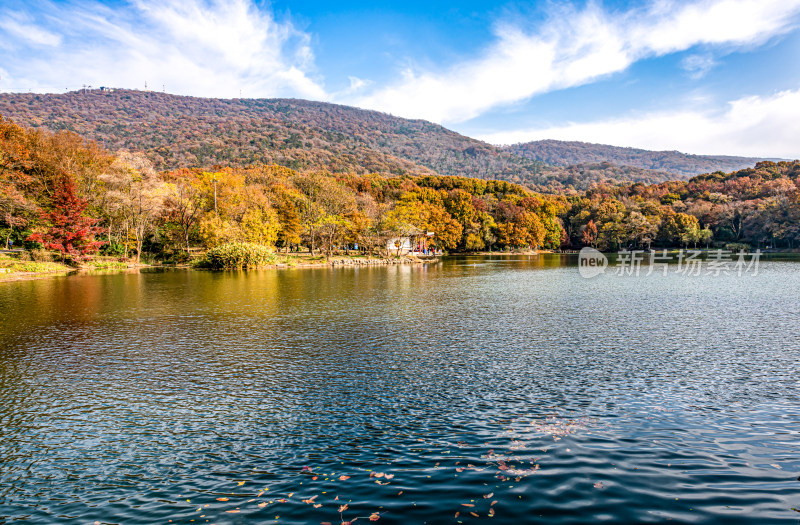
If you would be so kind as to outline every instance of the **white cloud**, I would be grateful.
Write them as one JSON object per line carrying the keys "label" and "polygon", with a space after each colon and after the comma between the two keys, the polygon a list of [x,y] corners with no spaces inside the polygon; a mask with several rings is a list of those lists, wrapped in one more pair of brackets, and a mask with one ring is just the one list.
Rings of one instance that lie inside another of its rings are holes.
{"label": "white cloud", "polygon": [[713,57],[707,54],[693,54],[684,58],[681,63],[681,67],[688,72],[690,77],[694,79],[699,79],[706,75],[716,64],[716,62]]}
{"label": "white cloud", "polygon": [[[4,18],[0,19],[0,28],[14,39],[20,40],[38,46],[58,46],[61,42],[61,37],[35,25],[28,20],[27,17],[20,13],[11,12],[6,14]],[[6,42],[7,46],[11,42]]]}
{"label": "white cloud", "polygon": [[616,119],[579,123],[571,123],[560,126],[486,134],[478,138],[494,144],[508,144],[546,139],[581,141],[659,150],[668,149],[697,154],[723,154],[740,156],[773,157],[793,159],[800,158],[800,145],[796,139],[800,134],[800,89],[793,91],[783,91],[768,97],[750,96],[730,102],[723,112],[706,112],[690,110],[655,113]]}
{"label": "white cloud", "polygon": [[685,50],[701,44],[733,46],[756,45],[793,28],[800,10],[800,0],[700,0],[688,5],[665,1],[658,2],[645,9],[612,14],[593,4],[580,11],[565,9],[552,13],[549,19],[536,28],[527,30],[519,24],[497,26],[496,41],[479,57],[456,64],[442,72],[406,69],[397,83],[352,100],[354,104],[407,117],[424,118],[438,122],[461,122],[477,116],[493,107],[518,102],[549,91],[584,84],[624,70],[637,60]]}
{"label": "white cloud", "polygon": [[110,9],[99,2],[47,7],[48,21],[40,23],[42,34],[58,32],[62,41],[59,47],[43,53],[19,52],[2,60],[18,90],[52,91],[61,86],[77,87],[83,84],[125,87],[143,87],[145,80],[152,89],[165,85],[168,92],[211,97],[238,97],[240,92],[246,97],[292,96],[323,100],[330,98],[321,84],[314,78],[313,59],[309,36],[297,30],[288,22],[278,22],[270,12],[257,8],[251,0],[135,0],[129,9]]}

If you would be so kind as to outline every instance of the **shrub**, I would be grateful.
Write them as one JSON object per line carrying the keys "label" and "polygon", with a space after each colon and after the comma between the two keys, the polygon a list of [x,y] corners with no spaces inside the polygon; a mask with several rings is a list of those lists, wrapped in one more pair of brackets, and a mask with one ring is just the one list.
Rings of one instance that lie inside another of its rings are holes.
{"label": "shrub", "polygon": [[125,252],[124,245],[115,241],[110,241],[103,245],[100,249],[100,254],[106,256],[123,256]]}
{"label": "shrub", "polygon": [[94,261],[89,264],[95,269],[100,270],[121,269],[125,269],[129,266],[125,262],[113,261]]}
{"label": "shrub", "polygon": [[52,262],[53,258],[52,253],[46,250],[42,249],[34,249],[30,251],[30,256],[33,261],[38,262]]}
{"label": "shrub", "polygon": [[171,257],[171,261],[175,264],[185,264],[191,262],[192,258],[188,253],[181,251],[176,253]]}
{"label": "shrub", "polygon": [[12,271],[19,272],[41,273],[56,272],[62,272],[70,269],[61,263],[49,262],[22,261],[13,263],[10,267]]}
{"label": "shrub", "polygon": [[276,257],[272,249],[262,245],[247,243],[233,242],[218,246],[208,251],[205,258],[209,267],[216,269],[235,269],[256,268],[275,263]]}
{"label": "shrub", "polygon": [[749,244],[741,243],[729,243],[725,245],[724,249],[730,251],[734,253],[743,252],[748,252],[751,250],[751,246]]}

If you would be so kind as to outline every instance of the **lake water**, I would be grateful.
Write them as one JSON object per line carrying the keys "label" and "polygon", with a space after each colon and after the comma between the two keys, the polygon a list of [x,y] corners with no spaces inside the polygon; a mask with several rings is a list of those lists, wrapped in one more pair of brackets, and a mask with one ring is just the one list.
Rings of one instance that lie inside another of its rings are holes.
{"label": "lake water", "polygon": [[800,262],[762,260],[758,275],[689,277],[678,275],[580,277],[573,258],[548,255],[535,257],[455,258],[431,265],[215,273],[185,270],[78,276],[0,285],[0,523],[313,523],[375,520],[381,523],[587,523],[591,522],[796,523],[800,515],[800,462]]}

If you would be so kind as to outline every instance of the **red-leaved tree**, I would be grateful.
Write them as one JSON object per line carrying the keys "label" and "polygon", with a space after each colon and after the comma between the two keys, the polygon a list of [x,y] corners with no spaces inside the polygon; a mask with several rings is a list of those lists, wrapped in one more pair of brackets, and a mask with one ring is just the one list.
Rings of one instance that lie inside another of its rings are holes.
{"label": "red-leaved tree", "polygon": [[41,212],[41,219],[47,226],[46,231],[32,234],[27,240],[41,243],[47,248],[60,251],[62,254],[74,257],[87,255],[96,252],[104,242],[95,240],[95,236],[102,233],[102,228],[96,226],[98,219],[82,216],[87,206],[87,201],[78,197],[75,193],[75,183],[68,177],[63,177],[58,180],[52,200],[52,210]]}

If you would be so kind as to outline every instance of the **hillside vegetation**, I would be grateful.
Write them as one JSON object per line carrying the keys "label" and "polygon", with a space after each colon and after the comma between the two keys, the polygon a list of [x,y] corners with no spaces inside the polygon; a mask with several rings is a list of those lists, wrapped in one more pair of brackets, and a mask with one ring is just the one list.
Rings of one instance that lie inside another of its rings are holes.
{"label": "hillside vegetation", "polygon": [[127,150],[145,152],[158,170],[223,165],[235,167],[276,164],[300,171],[324,169],[333,173],[364,173],[433,175],[438,174],[502,180],[522,184],[539,191],[560,192],[585,189],[598,182],[659,182],[681,178],[673,173],[593,161],[574,167],[553,159],[545,163],[469,138],[427,121],[402,119],[383,113],[332,104],[288,99],[206,99],[132,90],[88,91],[56,95],[0,94],[0,114],[23,125],[55,131],[69,130],[95,141],[112,151]]}
{"label": "hillside vegetation", "polygon": [[628,246],[647,248],[653,246],[689,246],[704,245],[737,249],[741,247],[793,249],[800,243],[800,162],[779,162],[763,161],[753,167],[729,173],[718,172],[696,176],[688,181],[677,181],[652,184],[598,185],[581,195],[570,197],[561,218],[570,246],[592,245],[604,250],[614,250]]}
{"label": "hillside vegetation", "polygon": [[544,140],[507,146],[501,149],[534,160],[557,166],[567,166],[575,164],[608,162],[617,165],[671,173],[677,176],[672,179],[687,179],[691,176],[718,171],[734,171],[750,167],[763,160],[779,160],[770,159],[728,156],[694,155],[671,151],[652,151],[640,149],[579,142],[572,142],[552,140]]}
{"label": "hillside vegetation", "polygon": [[245,166],[274,163],[298,170],[325,169],[335,173],[360,173],[375,172],[391,174],[440,174],[499,179],[523,183],[542,183],[542,163],[517,156],[423,120],[408,120],[378,112],[331,104],[291,99],[212,99],[176,96],[162,93],[127,90],[108,92],[91,90],[57,95],[0,94],[0,114],[23,125],[73,131],[114,151],[122,149],[145,151],[158,169],[220,165]]}

